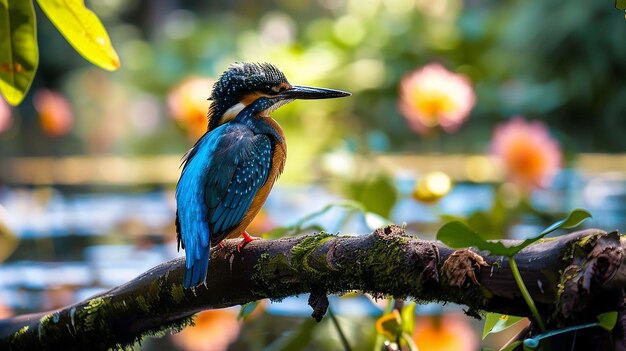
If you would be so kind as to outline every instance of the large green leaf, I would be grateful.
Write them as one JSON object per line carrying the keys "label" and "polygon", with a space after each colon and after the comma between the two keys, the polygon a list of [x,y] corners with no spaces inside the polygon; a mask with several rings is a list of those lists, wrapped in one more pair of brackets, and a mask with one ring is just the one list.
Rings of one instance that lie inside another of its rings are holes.
{"label": "large green leaf", "polygon": [[561,228],[572,228],[577,226],[583,221],[591,216],[590,212],[580,209],[576,209],[569,214],[567,218],[556,222],[546,228],[533,238],[527,239],[516,245],[507,247],[500,242],[495,242],[487,241],[461,221],[454,221],[444,224],[437,233],[437,238],[452,248],[458,248],[475,247],[481,250],[486,250],[495,255],[511,257],[526,247],[554,231]]}
{"label": "large green leaf", "polygon": [[392,180],[388,175],[381,174],[362,180],[352,181],[348,183],[346,189],[348,197],[358,202],[363,206],[365,211],[372,212],[384,217],[389,217],[390,213],[398,198],[397,190]]}
{"label": "large green leaf", "polygon": [[412,302],[405,305],[402,309],[401,313],[402,327],[402,331],[408,335],[412,335],[414,331],[415,319],[415,311],[416,303]]}
{"label": "large green leaf", "polygon": [[39,60],[36,33],[35,15],[32,0],[0,0],[0,91],[8,103],[15,105],[19,104],[23,99],[31,84],[35,74]]}
{"label": "large green leaf", "polygon": [[289,332],[284,334],[262,350],[268,351],[283,351],[304,349],[306,346],[310,345],[313,338],[315,329],[319,324],[312,318],[305,318],[303,322],[298,326],[293,326]]}
{"label": "large green leaf", "polygon": [[497,313],[488,313],[486,317],[482,336],[483,340],[488,334],[497,333],[507,329],[525,318],[523,317],[505,315]]}
{"label": "large green leaf", "polygon": [[605,329],[605,330],[610,331],[614,328],[617,322],[618,315],[618,311],[613,311],[609,312],[603,313],[597,316],[598,320],[598,325]]}
{"label": "large green leaf", "polygon": [[106,30],[96,15],[91,11],[85,7],[83,0],[37,0],[42,9],[51,21],[72,46],[87,60],[100,67],[107,70],[116,70],[120,65],[118,56],[111,43]]}

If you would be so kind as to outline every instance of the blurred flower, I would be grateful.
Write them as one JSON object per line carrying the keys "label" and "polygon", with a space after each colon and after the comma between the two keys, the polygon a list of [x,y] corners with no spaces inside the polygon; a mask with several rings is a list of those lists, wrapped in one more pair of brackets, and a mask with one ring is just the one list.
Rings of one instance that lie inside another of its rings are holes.
{"label": "blurred flower", "polygon": [[208,99],[214,81],[208,78],[191,77],[185,80],[168,93],[167,100],[168,109],[171,115],[188,134],[191,139],[197,139],[205,133],[208,123],[207,114],[210,103]]}
{"label": "blurred flower", "polygon": [[476,334],[469,323],[466,317],[460,314],[445,314],[440,316],[422,316],[416,317],[413,338],[417,346],[420,351],[470,351],[478,349],[478,342]]}
{"label": "blurred flower", "polygon": [[508,178],[526,190],[545,186],[549,183],[560,168],[562,156],[559,144],[549,134],[547,128],[543,123],[538,121],[528,122],[520,117],[515,117],[509,122],[496,126],[491,143],[491,152],[499,159],[506,171]]}
{"label": "blurred flower", "polygon": [[476,103],[476,96],[468,78],[461,74],[452,73],[439,64],[433,63],[425,66],[405,76],[400,83],[400,93],[399,110],[405,117],[413,130],[421,134],[425,134],[439,125],[445,132],[453,132],[463,123]]}
{"label": "blurred flower", "polygon": [[72,286],[66,285],[57,285],[49,286],[44,292],[42,299],[42,309],[46,310],[50,310],[59,308],[70,305],[71,303],[75,302],[76,295],[75,290]]}
{"label": "blurred flower", "polygon": [[0,133],[1,133],[7,130],[11,127],[12,122],[11,117],[11,109],[7,103],[1,98],[0,99]]}
{"label": "blurred flower", "polygon": [[12,317],[14,314],[14,312],[10,306],[4,305],[1,301],[0,304],[0,320],[3,319]]}
{"label": "blurred flower", "polygon": [[276,227],[276,226],[271,220],[267,213],[264,209],[261,209],[254,218],[247,228],[248,233],[252,235],[259,235],[262,233],[266,233],[270,231]]}
{"label": "blurred flower", "polygon": [[452,182],[449,176],[443,172],[432,172],[427,174],[418,181],[415,186],[412,195],[415,200],[426,203],[432,203],[437,201],[449,193],[452,188]]}
{"label": "blurred flower", "polygon": [[231,343],[236,340],[240,330],[240,323],[237,319],[237,312],[233,309],[220,309],[216,310],[209,310],[198,313],[194,321],[196,326],[187,327],[181,332],[172,336],[174,343],[186,350],[195,351],[215,351],[226,350]]}
{"label": "blurred flower", "polygon": [[67,99],[60,93],[44,89],[39,89],[34,96],[34,105],[39,115],[39,119],[41,127],[44,133],[51,136],[56,137],[64,136],[72,130],[73,124],[73,114]]}

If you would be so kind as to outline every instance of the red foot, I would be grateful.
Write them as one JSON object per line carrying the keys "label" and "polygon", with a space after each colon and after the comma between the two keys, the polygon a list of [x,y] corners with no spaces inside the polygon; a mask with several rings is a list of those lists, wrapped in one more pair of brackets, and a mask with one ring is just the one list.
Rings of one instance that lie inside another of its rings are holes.
{"label": "red foot", "polygon": [[242,234],[243,237],[242,242],[237,245],[237,251],[240,252],[241,248],[242,248],[248,243],[254,240],[262,239],[259,237],[250,236],[245,230]]}

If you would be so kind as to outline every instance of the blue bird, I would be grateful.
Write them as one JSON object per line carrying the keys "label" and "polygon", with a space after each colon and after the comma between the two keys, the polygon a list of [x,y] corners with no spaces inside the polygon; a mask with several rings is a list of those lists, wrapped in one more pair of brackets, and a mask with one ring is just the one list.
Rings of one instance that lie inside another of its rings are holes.
{"label": "blue bird", "polygon": [[235,63],[228,68],[214,85],[210,98],[212,102],[208,112],[208,130],[183,157],[183,168],[176,190],[177,209],[176,222],[178,245],[185,250],[186,256],[185,288],[195,287],[206,281],[211,246],[219,245],[223,239],[243,236],[243,240],[238,246],[238,250],[253,239],[245,230],[264,204],[274,183],[283,170],[286,157],[285,137],[279,125],[270,115],[272,111],[296,99],[321,99],[343,97],[351,94],[336,90],[290,85],[283,73],[274,66],[266,63]]}

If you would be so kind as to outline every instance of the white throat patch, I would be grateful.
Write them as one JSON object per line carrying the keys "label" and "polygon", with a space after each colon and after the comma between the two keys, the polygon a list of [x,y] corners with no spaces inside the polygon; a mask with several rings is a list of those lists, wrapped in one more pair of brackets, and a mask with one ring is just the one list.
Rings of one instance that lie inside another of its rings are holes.
{"label": "white throat patch", "polygon": [[242,103],[240,102],[234,105],[225,112],[220,119],[220,123],[219,124],[221,125],[230,121],[236,117],[245,107],[246,106]]}

